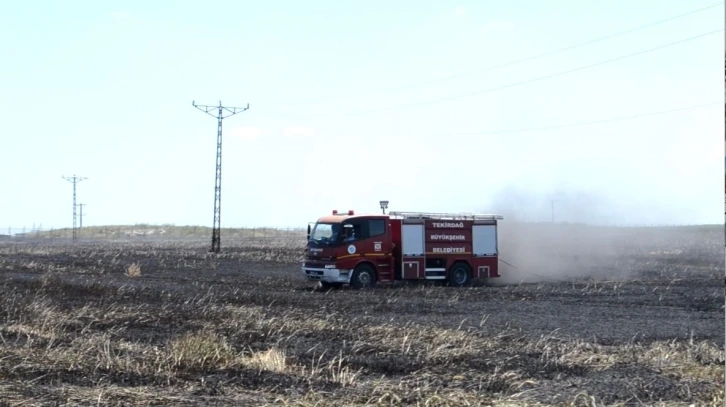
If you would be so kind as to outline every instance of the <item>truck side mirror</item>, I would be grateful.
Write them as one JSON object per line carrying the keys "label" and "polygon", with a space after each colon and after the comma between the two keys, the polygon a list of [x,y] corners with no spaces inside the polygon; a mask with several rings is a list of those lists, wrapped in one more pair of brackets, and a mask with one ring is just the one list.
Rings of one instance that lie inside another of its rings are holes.
{"label": "truck side mirror", "polygon": [[310,240],[311,231],[311,227],[309,223],[307,227],[307,240]]}

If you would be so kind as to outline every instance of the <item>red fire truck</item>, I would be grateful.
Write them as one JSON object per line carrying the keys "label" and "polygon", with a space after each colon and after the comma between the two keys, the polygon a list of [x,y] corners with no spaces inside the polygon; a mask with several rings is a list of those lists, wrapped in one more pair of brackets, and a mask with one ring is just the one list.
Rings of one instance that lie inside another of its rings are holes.
{"label": "red fire truck", "polygon": [[349,284],[355,288],[370,287],[378,283],[390,283],[401,280],[443,280],[454,286],[466,286],[474,279],[488,279],[498,277],[498,221],[504,218],[499,215],[450,214],[441,213],[393,212],[387,214],[357,214],[352,210],[342,213],[334,210],[331,215],[320,217],[313,227],[308,226],[308,240],[302,265],[302,273],[308,280],[319,281],[325,288]]}

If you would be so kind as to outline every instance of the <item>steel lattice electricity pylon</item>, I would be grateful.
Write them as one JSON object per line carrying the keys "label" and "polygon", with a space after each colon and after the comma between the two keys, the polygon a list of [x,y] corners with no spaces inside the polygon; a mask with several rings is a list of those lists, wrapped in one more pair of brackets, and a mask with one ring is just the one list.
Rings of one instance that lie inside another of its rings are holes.
{"label": "steel lattice electricity pylon", "polygon": [[84,177],[78,177],[74,174],[73,177],[69,177],[61,176],[66,180],[73,183],[73,217],[72,238],[72,242],[76,242],[77,238],[76,219],[77,219],[76,210],[77,205],[76,204],[76,184],[88,178]]}
{"label": "steel lattice electricity pylon", "polygon": [[80,209],[80,214],[79,212],[80,217],[79,222],[79,233],[83,226],[83,214],[84,216],[83,207],[87,204],[82,203],[78,204],[78,205]]}
{"label": "steel lattice electricity pylon", "polygon": [[[217,147],[216,152],[215,186],[214,207],[214,218],[212,236],[212,244],[210,252],[220,253],[220,237],[221,227],[221,177],[222,155],[222,122],[224,118],[240,113],[249,109],[249,103],[245,108],[233,107],[223,107],[221,100],[218,106],[196,105],[193,100],[193,106],[213,117],[218,119]],[[210,113],[216,110],[218,115]]]}

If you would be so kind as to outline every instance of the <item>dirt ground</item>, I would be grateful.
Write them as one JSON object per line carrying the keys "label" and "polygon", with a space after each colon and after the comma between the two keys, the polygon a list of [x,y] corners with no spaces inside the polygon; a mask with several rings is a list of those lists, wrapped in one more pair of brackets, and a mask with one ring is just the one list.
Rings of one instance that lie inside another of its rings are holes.
{"label": "dirt ground", "polygon": [[724,227],[714,229],[613,231],[606,237],[589,232],[564,244],[553,245],[553,239],[536,239],[534,230],[514,245],[513,235],[502,235],[503,274],[500,283],[458,289],[434,284],[407,284],[356,291],[347,288],[325,291],[303,280],[299,268],[300,247],[223,242],[223,254],[207,254],[207,244],[159,242],[121,243],[0,243],[0,344],[0,406],[80,405],[117,406],[166,405],[279,406],[410,405],[433,406],[520,405],[595,406],[606,405],[724,405]]}

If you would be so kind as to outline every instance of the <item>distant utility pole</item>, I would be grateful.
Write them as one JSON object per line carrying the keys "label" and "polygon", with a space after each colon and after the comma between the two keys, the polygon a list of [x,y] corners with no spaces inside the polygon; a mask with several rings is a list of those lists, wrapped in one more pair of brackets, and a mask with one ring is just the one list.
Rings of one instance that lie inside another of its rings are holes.
{"label": "distant utility pole", "polygon": [[83,223],[83,206],[87,204],[81,203],[79,204],[80,210],[79,230],[82,229]]}
{"label": "distant utility pole", "polygon": [[[222,122],[224,118],[240,113],[249,109],[249,104],[244,108],[222,106],[221,100],[218,106],[196,105],[193,100],[193,106],[213,117],[217,118],[218,124],[216,159],[215,182],[214,211],[214,216],[212,236],[212,245],[210,252],[220,253],[221,211],[221,176],[222,154]],[[210,112],[217,111],[216,115]]]}
{"label": "distant utility pole", "polygon": [[68,177],[62,176],[66,180],[73,183],[73,218],[72,241],[76,242],[77,238],[76,221],[76,185],[77,183],[87,179],[86,177],[78,177],[74,174],[73,177]]}

